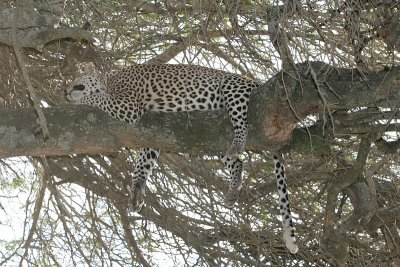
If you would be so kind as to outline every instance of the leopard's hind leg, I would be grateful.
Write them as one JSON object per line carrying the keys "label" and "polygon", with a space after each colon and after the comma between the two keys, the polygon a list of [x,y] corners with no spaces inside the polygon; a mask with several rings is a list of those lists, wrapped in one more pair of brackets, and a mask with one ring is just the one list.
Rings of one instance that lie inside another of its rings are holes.
{"label": "leopard's hind leg", "polygon": [[222,156],[221,159],[225,166],[228,170],[230,175],[230,179],[228,191],[226,195],[225,196],[224,204],[226,208],[233,208],[233,207],[239,196],[241,187],[242,185],[242,177],[243,163],[240,159],[236,159],[230,158],[226,156]]}
{"label": "leopard's hind leg", "polygon": [[154,166],[159,156],[159,150],[148,148],[141,148],[139,151],[139,159],[136,165],[133,173],[132,182],[130,189],[129,207],[129,211],[138,212],[140,211],[144,203],[145,190],[147,178],[151,175]]}

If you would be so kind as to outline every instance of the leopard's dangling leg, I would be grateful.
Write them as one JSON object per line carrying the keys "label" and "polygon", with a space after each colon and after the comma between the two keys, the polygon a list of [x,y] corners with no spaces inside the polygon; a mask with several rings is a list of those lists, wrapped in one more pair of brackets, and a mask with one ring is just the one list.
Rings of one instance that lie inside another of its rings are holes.
{"label": "leopard's dangling leg", "polygon": [[230,158],[226,156],[222,156],[221,159],[225,166],[228,170],[230,175],[230,179],[229,188],[227,193],[225,197],[224,203],[225,207],[230,209],[233,208],[233,207],[239,196],[241,187],[242,185],[242,177],[243,163],[240,159],[236,158]]}
{"label": "leopard's dangling leg", "polygon": [[247,118],[248,106],[251,90],[256,87],[257,87],[257,83],[251,83],[253,87],[249,87],[249,84],[244,85],[238,82],[236,77],[230,77],[224,79],[220,89],[222,94],[225,107],[228,112],[231,122],[234,128],[234,139],[230,147],[225,155],[230,158],[237,158],[244,150],[246,145],[247,133],[248,135]]}
{"label": "leopard's dangling leg", "polygon": [[283,238],[286,246],[289,250],[293,254],[297,253],[298,249],[296,242],[293,225],[288,194],[287,188],[286,177],[284,166],[279,160],[277,156],[274,155],[273,164],[274,162],[275,173],[277,185],[278,193],[279,197],[280,211],[282,218],[283,234]]}
{"label": "leopard's dangling leg", "polygon": [[245,150],[247,135],[247,122],[243,120],[243,124],[239,126],[234,124],[234,140],[233,140],[231,145],[227,151],[226,156],[231,158],[235,158],[239,157],[241,153]]}
{"label": "leopard's dangling leg", "polygon": [[221,159],[221,160],[229,171],[230,175],[230,180],[228,192],[225,197],[224,205],[228,208],[232,208],[239,196],[242,183],[243,162],[239,157],[245,148],[248,130],[247,125],[247,118],[248,106],[251,90],[257,86],[257,84],[253,82],[252,87],[242,85],[241,83],[237,83],[237,77],[226,77],[221,83],[220,88],[226,110],[227,110],[234,129],[234,139],[226,154]]}
{"label": "leopard's dangling leg", "polygon": [[129,211],[140,212],[141,209],[144,203],[145,190],[146,182],[147,178],[151,175],[153,168],[159,156],[159,150],[148,148],[141,148],[139,151],[139,159],[136,165],[133,173],[132,182],[130,189],[129,207]]}

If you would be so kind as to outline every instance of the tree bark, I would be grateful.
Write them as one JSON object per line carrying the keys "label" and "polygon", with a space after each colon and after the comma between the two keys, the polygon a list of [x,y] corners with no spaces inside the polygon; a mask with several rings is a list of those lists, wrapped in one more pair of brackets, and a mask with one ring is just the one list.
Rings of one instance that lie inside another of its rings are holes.
{"label": "tree bark", "polygon": [[[38,126],[35,114],[32,109],[0,109],[0,158],[19,156],[86,154],[95,154],[115,152],[124,147],[150,147],[168,151],[210,155],[223,154],[228,148],[233,138],[233,130],[226,111],[198,111],[175,113],[163,113],[147,112],[135,126],[120,122],[110,117],[103,112],[92,107],[69,105],[44,109],[45,116],[48,122],[50,136],[49,140],[44,140],[36,132]],[[329,139],[324,130],[325,125],[317,123],[306,130],[299,127],[297,123],[310,114],[329,113],[329,118],[336,126],[336,135],[342,131],[352,133],[348,127],[339,127],[344,123],[356,125],[357,117],[352,120],[342,114],[336,115],[337,110],[371,106],[390,107],[397,107],[400,78],[400,68],[394,68],[376,73],[360,73],[354,70],[333,67],[321,62],[307,62],[297,65],[298,74],[296,78],[287,77],[284,72],[280,72],[259,88],[253,91],[249,111],[249,133],[247,149],[259,151],[264,150],[279,150],[287,144],[291,150],[301,150],[313,144],[314,149],[329,149],[327,145]],[[381,118],[375,116],[367,125],[368,127]]]}

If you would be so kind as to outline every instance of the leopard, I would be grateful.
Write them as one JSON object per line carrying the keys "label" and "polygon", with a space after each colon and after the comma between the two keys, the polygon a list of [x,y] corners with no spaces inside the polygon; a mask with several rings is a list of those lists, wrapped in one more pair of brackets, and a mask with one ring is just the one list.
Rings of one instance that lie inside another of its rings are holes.
{"label": "leopard", "polygon": [[[229,172],[230,178],[228,190],[225,196],[224,205],[229,209],[233,208],[239,196],[242,185],[243,162],[240,156],[244,151],[248,132],[248,110],[251,92],[262,85],[259,81],[238,74],[196,65],[176,64],[138,64],[125,67],[118,71],[111,71],[103,74],[95,69],[76,78],[65,91],[65,98],[72,104],[82,104],[99,108],[117,120],[130,124],[135,124],[146,111],[163,112],[185,112],[197,110],[201,111],[226,109],[233,126],[234,138],[226,153],[220,159]],[[129,210],[133,212],[140,212],[144,204],[145,190],[147,178],[151,175],[160,153],[159,149],[149,148],[140,148],[138,161],[135,166],[129,191]],[[282,220],[284,241],[290,252],[294,253],[298,252],[289,203],[286,179],[283,165],[276,155],[272,161],[274,163]]]}

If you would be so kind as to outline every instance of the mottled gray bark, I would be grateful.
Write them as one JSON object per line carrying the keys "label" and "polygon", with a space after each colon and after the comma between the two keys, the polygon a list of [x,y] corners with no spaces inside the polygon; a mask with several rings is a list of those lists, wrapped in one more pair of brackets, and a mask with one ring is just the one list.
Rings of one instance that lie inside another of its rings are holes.
{"label": "mottled gray bark", "polygon": [[[77,40],[86,40],[93,42],[94,40],[90,34],[86,30],[79,28],[59,28],[58,26],[61,17],[64,11],[65,2],[61,0],[40,1],[26,0],[16,1],[16,8],[7,8],[0,11],[0,44],[4,44],[10,46],[14,45],[13,44],[12,36],[13,26],[16,27],[16,36],[20,48],[32,48],[40,50],[48,43],[52,41],[65,38],[69,38]],[[17,13],[19,14],[17,18],[14,18]]]}
{"label": "mottled gray bark", "polygon": [[[299,77],[295,79],[284,77],[289,84],[281,83],[284,74],[279,73],[252,94],[249,113],[249,135],[247,147],[250,150],[278,150],[285,146],[292,150],[306,151],[312,142],[313,151],[329,149],[328,144],[330,136],[322,127],[328,128],[329,122],[333,122],[335,134],[353,134],[367,132],[374,128],[373,122],[382,118],[373,114],[367,116],[368,121],[356,126],[360,116],[344,114],[334,111],[358,107],[395,105],[398,101],[398,93],[400,81],[400,69],[396,68],[378,73],[370,73],[361,75],[356,71],[335,68],[320,62],[297,64]],[[27,155],[54,155],[111,153],[125,147],[152,147],[167,151],[174,151],[195,154],[221,154],[228,148],[233,137],[231,124],[225,110],[216,111],[177,113],[160,113],[148,112],[141,119],[137,125],[133,126],[118,122],[104,113],[91,107],[66,105],[61,107],[44,109],[51,137],[45,141],[37,131],[36,114],[31,109],[4,109],[0,111],[0,158]],[[323,124],[315,124],[307,130],[299,128],[297,123],[308,115],[326,113],[327,123]]]}

